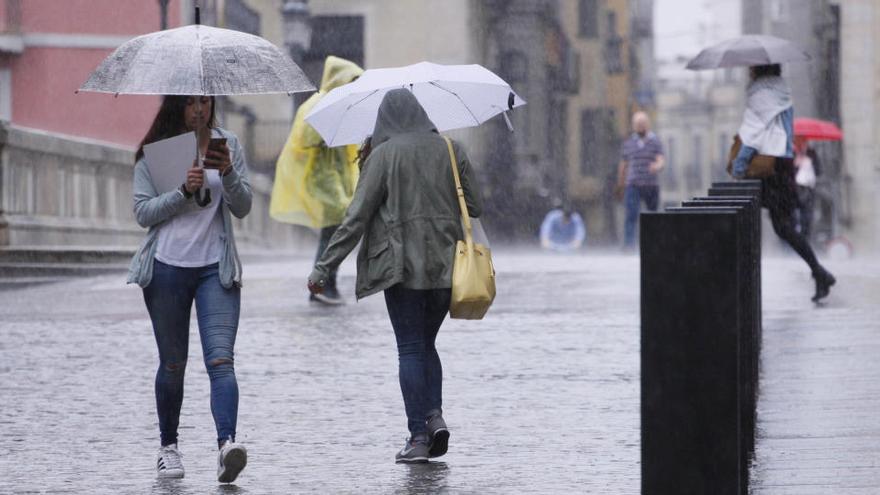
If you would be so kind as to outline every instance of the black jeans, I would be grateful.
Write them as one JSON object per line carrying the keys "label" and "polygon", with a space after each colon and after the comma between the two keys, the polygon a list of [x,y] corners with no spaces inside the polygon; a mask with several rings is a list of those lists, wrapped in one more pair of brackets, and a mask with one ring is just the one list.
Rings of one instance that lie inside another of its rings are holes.
{"label": "black jeans", "polygon": [[416,290],[404,288],[399,284],[385,290],[384,294],[389,315],[396,337],[399,360],[399,380],[408,422],[408,428],[412,436],[426,433],[426,421],[428,412],[442,407],[442,367],[435,345],[436,336],[448,312],[451,296],[451,289]]}
{"label": "black jeans", "polygon": [[[331,226],[322,228],[319,233],[319,240],[315,262],[318,262],[329,244],[329,241],[340,225]],[[327,282],[328,287],[336,288],[336,282],[337,270],[335,269],[330,272]]]}
{"label": "black jeans", "polygon": [[812,272],[816,273],[821,267],[818,262],[814,252],[804,236],[796,230],[794,212],[798,204],[797,190],[794,177],[795,169],[792,160],[787,158],[777,158],[775,165],[775,174],[762,180],[762,206],[768,209],[773,227],[777,235],[788,243],[802,258],[809,266]]}
{"label": "black jeans", "polygon": [[813,214],[815,199],[815,190],[811,187],[797,185],[797,189],[798,205],[796,209],[797,215],[797,223],[799,232],[809,241],[811,233],[811,229],[813,220]]}

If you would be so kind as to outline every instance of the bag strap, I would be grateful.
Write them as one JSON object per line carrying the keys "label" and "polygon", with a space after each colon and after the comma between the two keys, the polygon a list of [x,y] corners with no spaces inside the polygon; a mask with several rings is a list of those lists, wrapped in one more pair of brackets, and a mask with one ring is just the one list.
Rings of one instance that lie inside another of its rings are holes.
{"label": "bag strap", "polygon": [[472,227],[467,207],[462,188],[456,159],[451,140],[447,137],[443,136],[443,138],[446,142],[452,170],[454,178],[458,200],[460,208],[461,216],[465,229],[465,240],[469,247],[473,244]]}

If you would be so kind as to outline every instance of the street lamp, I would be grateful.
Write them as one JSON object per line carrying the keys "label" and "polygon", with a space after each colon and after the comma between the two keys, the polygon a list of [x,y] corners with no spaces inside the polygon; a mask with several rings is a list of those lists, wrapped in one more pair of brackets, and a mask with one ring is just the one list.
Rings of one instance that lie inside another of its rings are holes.
{"label": "street lamp", "polygon": [[303,61],[304,55],[309,50],[311,38],[310,13],[307,0],[285,0],[281,9],[283,21],[284,33],[284,43],[287,48],[292,59],[300,65]]}
{"label": "street lamp", "polygon": [[[284,43],[291,58],[302,67],[307,52],[310,48],[311,36],[310,13],[307,0],[285,0],[281,9],[283,24],[283,35]],[[305,101],[306,96],[302,94],[294,94],[292,100],[292,111],[291,115],[295,115],[297,106]]]}

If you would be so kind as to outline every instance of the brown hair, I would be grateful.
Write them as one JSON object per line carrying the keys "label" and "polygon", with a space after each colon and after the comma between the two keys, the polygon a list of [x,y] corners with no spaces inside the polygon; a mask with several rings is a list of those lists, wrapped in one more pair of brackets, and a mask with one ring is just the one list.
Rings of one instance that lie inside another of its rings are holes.
{"label": "brown hair", "polygon": [[371,138],[369,135],[364,141],[357,152],[356,161],[360,170],[362,168],[365,162],[369,156],[372,150],[372,145]]}
{"label": "brown hair", "polygon": [[[185,131],[184,113],[189,96],[183,95],[167,95],[163,97],[162,103],[150,128],[138,147],[135,157],[135,162],[144,156],[143,147],[148,144],[180,134]],[[210,96],[211,100],[211,112],[207,124],[210,129],[216,127],[215,105],[216,101],[214,96]],[[201,96],[192,96],[198,98]]]}
{"label": "brown hair", "polygon": [[759,79],[759,78],[767,76],[781,76],[781,64],[769,64],[765,65],[754,66],[750,67],[750,73],[753,80]]}

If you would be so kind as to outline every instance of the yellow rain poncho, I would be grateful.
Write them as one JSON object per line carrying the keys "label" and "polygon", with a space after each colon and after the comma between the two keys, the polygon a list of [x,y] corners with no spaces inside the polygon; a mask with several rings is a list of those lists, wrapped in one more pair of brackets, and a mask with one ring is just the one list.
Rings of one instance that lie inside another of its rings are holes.
{"label": "yellow rain poncho", "polygon": [[351,61],[329,55],[326,60],[320,90],[303,103],[297,111],[290,135],[277,161],[275,178],[270,206],[270,216],[277,221],[302,225],[315,228],[321,228],[339,225],[352,198],[358,177],[358,168],[356,162],[357,146],[353,145],[328,148],[314,128],[305,121],[305,117],[324,95],[334,88],[351,82],[362,74],[363,70]]}

